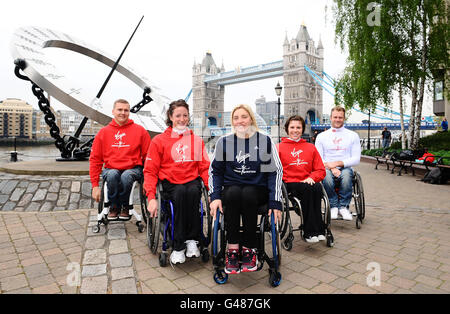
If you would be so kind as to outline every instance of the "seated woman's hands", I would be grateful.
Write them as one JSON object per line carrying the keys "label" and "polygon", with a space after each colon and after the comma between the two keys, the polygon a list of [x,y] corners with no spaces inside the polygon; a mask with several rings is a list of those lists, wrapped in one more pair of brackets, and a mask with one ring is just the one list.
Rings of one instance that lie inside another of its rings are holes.
{"label": "seated woman's hands", "polygon": [[149,200],[148,204],[148,208],[147,208],[151,218],[156,217],[157,211],[157,203],[156,199],[151,199],[153,200]]}
{"label": "seated woman's hands", "polygon": [[275,219],[275,225],[278,221],[282,221],[281,220],[282,213],[281,210],[273,209],[269,209],[268,214],[270,216],[272,212],[273,211]]}
{"label": "seated woman's hands", "polygon": [[309,177],[304,180],[300,182],[304,183],[308,183],[306,184],[314,185],[315,183],[315,181],[311,178]]}
{"label": "seated woman's hands", "polygon": [[213,200],[215,201],[210,202],[210,215],[215,219],[216,214],[217,210],[218,208],[223,215],[222,202],[220,199]]}

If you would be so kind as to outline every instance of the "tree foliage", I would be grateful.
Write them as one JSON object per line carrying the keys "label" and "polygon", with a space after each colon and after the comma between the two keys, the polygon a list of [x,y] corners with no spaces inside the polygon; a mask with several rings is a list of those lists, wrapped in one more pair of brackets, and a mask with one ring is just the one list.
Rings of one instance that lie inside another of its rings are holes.
{"label": "tree foliage", "polygon": [[437,68],[449,68],[448,47],[447,38],[450,38],[449,20],[449,9],[445,4],[445,0],[380,0],[376,2],[368,0],[335,0],[333,8],[335,25],[335,38],[340,44],[342,50],[348,49],[347,67],[338,79],[335,102],[349,108],[356,106],[363,110],[373,110],[376,105],[384,105],[386,109],[391,108],[395,92],[400,92],[400,97],[403,97],[403,92],[407,92],[411,98],[409,129],[409,136],[411,145],[414,149],[418,143],[423,101],[426,85],[430,86],[432,82],[432,74]]}

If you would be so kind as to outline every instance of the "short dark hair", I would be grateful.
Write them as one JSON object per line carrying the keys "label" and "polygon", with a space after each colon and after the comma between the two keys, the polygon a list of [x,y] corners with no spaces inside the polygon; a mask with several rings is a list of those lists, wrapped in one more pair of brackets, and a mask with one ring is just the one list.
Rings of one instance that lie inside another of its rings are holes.
{"label": "short dark hair", "polygon": [[185,107],[189,114],[189,105],[183,99],[179,99],[170,103],[169,108],[167,111],[167,114],[166,125],[172,127],[173,125],[172,121],[170,120],[170,116],[172,116],[175,109],[179,107]]}
{"label": "short dark hair", "polygon": [[294,115],[294,116],[289,117],[285,124],[285,130],[288,135],[288,131],[289,125],[291,122],[292,121],[300,121],[302,125],[302,134],[304,133],[305,129],[305,121],[302,117],[298,115]]}

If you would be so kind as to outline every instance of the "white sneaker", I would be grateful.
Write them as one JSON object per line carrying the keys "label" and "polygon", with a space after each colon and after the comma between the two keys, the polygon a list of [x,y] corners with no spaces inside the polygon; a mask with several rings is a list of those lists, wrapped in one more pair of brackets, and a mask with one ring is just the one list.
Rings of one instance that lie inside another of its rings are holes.
{"label": "white sneaker", "polygon": [[171,253],[170,258],[170,260],[172,264],[175,264],[180,263],[180,264],[185,262],[185,250],[179,251],[175,251],[175,250]]}
{"label": "white sneaker", "polygon": [[326,239],[327,238],[323,235],[318,235],[317,237],[319,241],[325,241]]}
{"label": "white sneaker", "polygon": [[319,240],[317,236],[313,236],[305,239],[307,241],[305,242],[311,243],[315,243],[319,242]]}
{"label": "white sneaker", "polygon": [[352,215],[346,207],[344,207],[339,209],[339,214],[341,215],[344,220],[349,220],[351,221],[353,217],[352,216]]}
{"label": "white sneaker", "polygon": [[197,245],[198,242],[194,240],[187,240],[186,243],[186,248],[187,246],[186,252],[186,256],[189,257],[198,257],[200,256],[200,252]]}
{"label": "white sneaker", "polygon": [[331,219],[337,219],[338,217],[338,208],[336,207],[334,207],[330,209]]}

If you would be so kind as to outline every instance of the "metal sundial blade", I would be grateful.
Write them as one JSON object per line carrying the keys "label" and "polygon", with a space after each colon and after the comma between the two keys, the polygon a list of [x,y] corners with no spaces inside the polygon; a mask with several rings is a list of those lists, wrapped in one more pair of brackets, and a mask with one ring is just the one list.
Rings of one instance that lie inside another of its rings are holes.
{"label": "metal sundial blade", "polygon": [[[111,70],[108,76],[99,91],[96,97],[98,99],[100,98],[109,81],[117,67],[129,44],[134,36],[144,17],[143,15],[128,41],[117,60],[111,69]],[[82,131],[88,119],[87,117],[84,117],[79,127],[74,135],[75,138],[78,138]]]}
{"label": "metal sundial blade", "polygon": [[103,85],[97,95],[97,98],[100,98],[103,92],[113,73],[116,69],[124,53],[128,46],[141,23],[144,17],[143,15],[142,17],[133,33],[129,39],[127,43],[119,57],[113,66],[108,76],[103,84]]}

